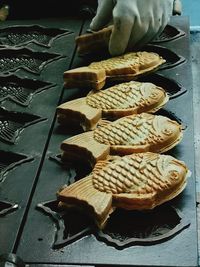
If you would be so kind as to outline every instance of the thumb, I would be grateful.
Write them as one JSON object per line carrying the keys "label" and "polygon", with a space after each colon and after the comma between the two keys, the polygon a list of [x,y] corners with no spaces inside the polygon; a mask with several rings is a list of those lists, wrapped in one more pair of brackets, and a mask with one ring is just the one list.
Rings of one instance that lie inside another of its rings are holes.
{"label": "thumb", "polygon": [[103,0],[99,2],[99,5],[97,9],[97,13],[95,17],[93,18],[91,23],[90,26],[91,30],[92,30],[96,31],[101,29],[109,23],[112,18],[113,2],[112,0]]}

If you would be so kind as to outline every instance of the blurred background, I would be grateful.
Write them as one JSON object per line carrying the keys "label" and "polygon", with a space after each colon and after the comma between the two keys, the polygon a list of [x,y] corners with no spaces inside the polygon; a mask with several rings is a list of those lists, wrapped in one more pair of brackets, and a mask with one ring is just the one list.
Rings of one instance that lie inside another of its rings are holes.
{"label": "blurred background", "polygon": [[[60,1],[52,0],[31,0],[27,1],[23,0],[0,0],[0,20],[9,19],[30,19],[50,17],[62,17],[69,16],[72,14],[84,16],[88,17],[88,15],[92,17],[93,16],[97,6],[97,0],[58,0]],[[189,16],[190,22],[190,26],[193,27],[200,26],[200,15],[199,17],[200,9],[200,0],[182,0],[182,4],[183,10],[182,15]],[[9,6],[9,14],[8,11],[7,6]]]}
{"label": "blurred background", "polygon": [[200,28],[200,15],[199,17],[200,9],[200,0],[182,0],[182,6],[183,10],[182,15],[187,16],[189,16],[190,22],[190,26],[194,27],[195,26],[199,26]]}

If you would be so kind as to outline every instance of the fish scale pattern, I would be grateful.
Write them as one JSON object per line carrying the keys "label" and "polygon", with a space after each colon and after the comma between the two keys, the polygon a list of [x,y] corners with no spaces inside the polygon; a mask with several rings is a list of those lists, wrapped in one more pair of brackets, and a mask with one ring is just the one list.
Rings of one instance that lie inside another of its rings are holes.
{"label": "fish scale pattern", "polygon": [[39,66],[41,65],[42,61],[28,56],[18,55],[15,57],[1,57],[0,60],[0,72],[12,71],[16,69],[21,67],[25,67],[32,71],[37,73],[40,71]]}
{"label": "fish scale pattern", "polygon": [[153,126],[153,121],[155,118],[154,116],[149,114],[148,115],[140,114],[142,115],[124,117],[123,119],[117,121],[98,128],[94,132],[94,139],[101,143],[113,145],[134,145],[139,144],[143,145],[156,142],[157,138],[162,138],[156,131]]}
{"label": "fish scale pattern", "polygon": [[2,138],[4,140],[10,141],[14,139],[17,134],[23,126],[23,124],[22,123],[14,122],[6,120],[0,120],[0,139]]}
{"label": "fish scale pattern", "polygon": [[[110,88],[103,91],[98,92],[98,93],[87,96],[86,100],[88,105],[92,106],[94,108],[99,108],[103,110],[116,109],[124,109],[138,107],[143,107],[148,105],[149,99],[151,100],[151,98],[155,99],[159,98],[160,94],[164,94],[163,89],[159,88],[153,84],[146,83],[146,84],[138,82],[132,81],[128,83],[124,83],[110,87]],[[147,85],[146,87],[144,86]]]}
{"label": "fish scale pattern", "polygon": [[40,43],[48,44],[48,43],[50,40],[52,38],[44,34],[36,32],[31,32],[29,33],[21,33],[23,34],[17,33],[12,33],[8,34],[6,40],[4,37],[4,45],[17,45],[34,40],[35,40]]}
{"label": "fish scale pattern", "polygon": [[153,53],[149,53],[145,51],[143,52],[132,52],[125,54],[121,56],[111,58],[97,62],[94,62],[89,65],[89,68],[100,70],[98,69],[103,69],[107,72],[108,70],[108,72],[115,69],[123,68],[131,68],[135,69],[135,67],[142,66],[144,65],[145,66],[152,62],[156,61],[160,58],[159,57],[157,54]]}
{"label": "fish scale pattern", "polygon": [[179,175],[175,167],[167,174],[167,168],[173,160],[171,156],[164,156],[157,154],[146,154],[140,153],[138,154],[134,154],[121,158],[106,166],[104,166],[100,169],[98,165],[93,171],[93,183],[94,187],[100,191],[115,194],[126,193],[147,194],[160,191],[165,190],[170,187],[174,180],[176,180],[176,174]]}
{"label": "fish scale pattern", "polygon": [[14,84],[9,83],[9,84],[1,86],[0,84],[0,98],[3,98],[8,96],[8,95],[21,102],[24,103],[28,100],[30,94],[28,93],[24,87],[20,86],[19,86],[15,83],[16,84],[12,83]]}

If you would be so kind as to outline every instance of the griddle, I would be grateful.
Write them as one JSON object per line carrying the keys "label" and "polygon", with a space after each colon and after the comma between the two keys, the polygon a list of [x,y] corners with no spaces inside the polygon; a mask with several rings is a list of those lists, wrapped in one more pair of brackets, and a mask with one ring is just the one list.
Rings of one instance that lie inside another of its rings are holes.
{"label": "griddle", "polygon": [[[21,46],[17,40],[17,47],[6,46],[0,49],[1,56],[13,49],[19,54],[25,54],[32,58],[33,54],[42,56],[59,55],[44,64],[37,73],[27,68],[13,67],[6,73],[0,73],[0,79],[6,87],[10,88],[10,94],[5,96],[5,90],[0,89],[0,97],[2,112],[8,121],[11,117],[20,122],[20,132],[9,140],[2,137],[0,141],[0,151],[1,155],[0,164],[1,177],[0,182],[0,254],[14,253],[18,257],[31,266],[90,265],[151,266],[198,266],[195,184],[193,117],[192,96],[192,79],[189,41],[189,23],[187,17],[173,17],[168,28],[176,28],[177,38],[171,33],[150,45],[148,49],[158,49],[167,56],[175,54],[164,68],[157,70],[155,74],[150,74],[140,79],[154,81],[159,84],[166,83],[171,99],[160,113],[176,119],[184,125],[184,137],[181,143],[168,153],[186,162],[192,173],[185,190],[176,198],[141,220],[148,218],[151,223],[149,229],[147,224],[142,228],[137,226],[142,222],[134,223],[138,217],[143,217],[138,214],[128,213],[119,210],[104,232],[99,232],[83,214],[73,213],[61,213],[57,210],[56,193],[64,184],[68,184],[87,174],[89,170],[65,165],[60,160],[60,144],[64,140],[77,132],[60,129],[56,120],[56,108],[58,104],[86,95],[88,91],[76,88],[68,89],[63,89],[63,72],[68,69],[85,65],[89,62],[106,56],[103,52],[98,55],[88,55],[84,57],[79,57],[76,52],[74,38],[87,30],[89,22],[76,18],[14,21],[8,21],[0,25],[3,30],[5,39],[6,27],[9,33],[13,26],[18,25],[17,29],[27,30],[27,25],[32,30],[36,28],[40,35],[44,33],[45,28],[54,28],[56,33],[63,30],[68,33],[53,39],[48,47],[30,39]],[[36,120],[27,126],[24,122],[24,117],[31,116]],[[22,88],[22,94],[18,95],[18,88]],[[113,232],[113,222],[115,231]]]}

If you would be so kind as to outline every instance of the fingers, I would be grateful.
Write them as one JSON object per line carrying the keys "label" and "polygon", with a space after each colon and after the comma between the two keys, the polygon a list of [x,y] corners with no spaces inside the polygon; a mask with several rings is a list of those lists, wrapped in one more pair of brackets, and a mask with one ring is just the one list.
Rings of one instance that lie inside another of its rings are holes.
{"label": "fingers", "polygon": [[103,0],[99,2],[99,5],[97,9],[97,13],[95,17],[92,20],[91,25],[90,23],[90,28],[95,31],[99,30],[106,26],[112,18],[113,2],[112,0]]}
{"label": "fingers", "polygon": [[180,0],[174,0],[173,7],[173,15],[181,15],[182,11],[182,4]]}
{"label": "fingers", "polygon": [[96,15],[93,19],[90,25],[91,29],[96,31],[101,29],[109,24],[109,23],[113,18],[113,23],[114,25],[109,44],[109,51],[112,56],[114,56],[122,54],[126,51],[140,48],[146,44],[151,41],[163,31],[169,20],[169,16],[171,15],[172,11],[173,0],[105,0],[98,0],[99,4]]}
{"label": "fingers", "polygon": [[138,49],[142,48],[142,47],[150,42],[156,37],[164,30],[165,26],[163,23],[163,19],[159,19],[159,20],[156,24],[155,21],[152,19],[151,19],[148,24],[148,28],[146,29],[146,33],[144,33],[142,37],[135,42],[135,47]]}
{"label": "fingers", "polygon": [[160,35],[166,26],[170,18],[169,13],[170,15],[170,5],[166,6],[165,11],[169,8],[169,12],[161,12],[160,7],[159,5],[155,5],[151,10],[149,8],[148,18],[148,20],[146,15],[146,21],[138,19],[133,28],[130,40],[129,41],[128,50],[136,50],[140,49],[145,45],[152,41],[155,38]]}
{"label": "fingers", "polygon": [[142,38],[146,35],[149,29],[149,24],[147,23],[142,23],[140,17],[139,17],[135,19],[134,26],[133,26],[131,35],[129,41],[128,45],[127,50],[134,50],[138,48],[138,47],[135,45],[139,43]]}
{"label": "fingers", "polygon": [[109,47],[109,51],[112,56],[116,56],[124,53],[127,47],[130,37],[132,30],[132,29],[134,22],[134,16],[129,16],[128,12],[127,10],[123,10],[123,8],[120,8],[116,5],[113,11],[113,21],[114,27],[110,38]]}

